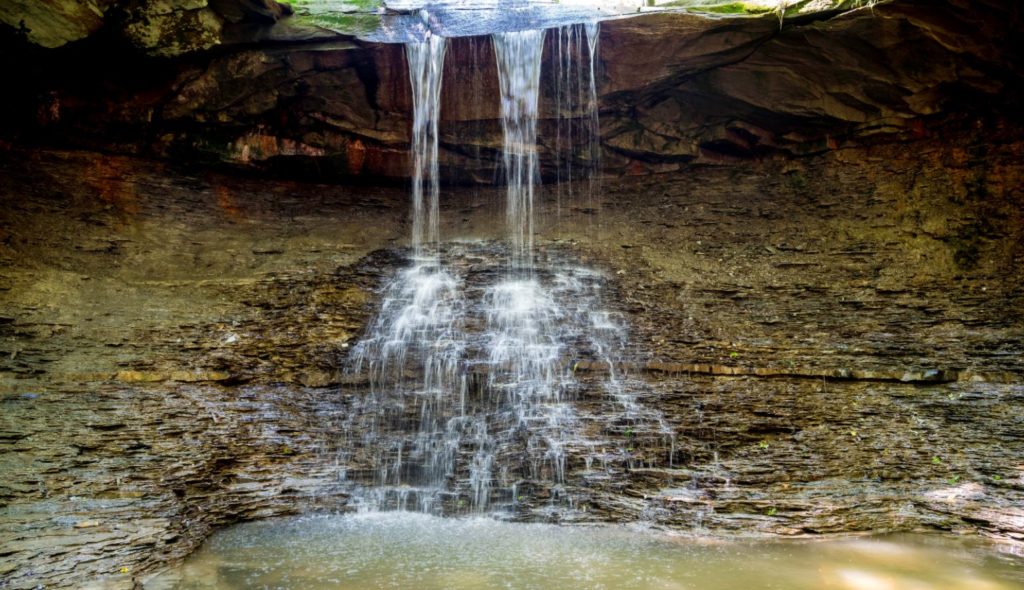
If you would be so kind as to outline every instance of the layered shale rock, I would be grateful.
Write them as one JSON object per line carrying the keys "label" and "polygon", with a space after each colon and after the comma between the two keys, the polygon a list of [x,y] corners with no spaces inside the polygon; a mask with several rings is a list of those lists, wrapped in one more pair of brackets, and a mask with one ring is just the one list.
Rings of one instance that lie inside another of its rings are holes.
{"label": "layered shale rock", "polygon": [[[1021,27],[1020,7],[998,2],[980,9],[976,4],[895,2],[819,20],[808,16],[778,30],[761,18],[761,30],[734,20],[688,33],[670,18],[659,15],[627,20],[608,27],[603,55],[622,55],[624,59],[605,58],[609,94],[605,99],[607,143],[616,151],[641,160],[678,161],[726,156],[748,156],[779,150],[795,153],[833,149],[849,140],[879,134],[908,135],[928,126],[937,114],[973,105],[991,104],[1000,93],[1020,87],[1019,54],[1007,45]],[[673,57],[663,60],[646,57],[664,51]]]}
{"label": "layered shale rock", "polygon": [[[0,586],[6,588],[67,587],[131,588],[139,574],[190,552],[216,525],[319,508],[338,509],[347,498],[336,486],[339,471],[322,452],[335,435],[327,429],[336,404],[324,386],[338,381],[338,359],[366,320],[375,279],[358,262],[399,235],[402,212],[395,191],[367,191],[357,196],[342,189],[326,189],[322,207],[311,203],[309,188],[187,173],[141,161],[90,154],[47,154],[5,160],[2,232],[0,430]],[[393,236],[375,228],[379,225],[395,227]]]}
{"label": "layered shale rock", "polygon": [[[592,433],[620,441],[634,456],[619,478],[588,477],[583,457],[569,456],[567,479],[591,520],[649,519],[682,530],[790,535],[917,528],[977,532],[1004,539],[1022,539],[1022,357],[1024,352],[1021,145],[1014,128],[1001,121],[967,120],[924,139],[730,167],[693,167],[688,174],[605,179],[601,195],[569,197],[548,185],[538,198],[538,240],[607,273],[607,306],[630,326],[636,363],[620,368],[639,383],[639,402],[662,413],[676,440],[631,428]],[[347,352],[378,305],[381,284],[405,265],[406,197],[404,190],[277,183],[168,166],[148,160],[83,153],[14,150],[4,154],[0,334],[3,398],[0,458],[4,469],[1,564],[10,587],[80,587],[83,579],[122,583],[196,547],[213,525],[346,503],[348,487],[338,476],[368,468],[358,454],[338,465],[337,424],[348,419],[364,390],[340,372]],[[491,239],[503,233],[497,194],[468,187],[445,194],[442,236]],[[576,378],[597,384],[606,365],[579,363]],[[603,404],[596,386],[577,401],[583,412]],[[551,491],[538,481],[531,492],[540,503]]]}
{"label": "layered shale rock", "polygon": [[323,403],[319,395],[290,388],[226,388],[210,383],[170,387],[157,383],[60,386],[50,382],[44,386],[6,387],[0,399],[0,461],[5,475],[0,487],[0,577],[4,588],[132,588],[140,573],[190,553],[215,527],[242,520],[295,513],[314,508],[335,508],[344,503],[345,495],[331,489],[337,474],[324,466],[317,452],[330,435],[309,425]]}
{"label": "layered shale rock", "polygon": [[[1020,139],[1020,9],[1017,3],[895,0],[866,8],[742,18],[663,13],[602,23],[598,72],[604,175],[572,190],[548,183],[537,196],[537,243],[605,272],[610,306],[630,327],[634,355],[620,368],[639,384],[640,402],[660,412],[676,439],[621,428],[600,432],[634,453],[613,478],[588,478],[582,456],[569,457],[568,477],[590,520],[646,519],[679,530],[790,535],[917,528],[980,533],[1009,541],[1024,539],[1024,425],[1019,407],[1024,400],[1024,146]],[[339,33],[265,1],[59,3],[46,0],[5,13],[0,59],[14,81],[0,120],[0,577],[0,587],[132,587],[138,577],[194,549],[216,525],[307,510],[345,508],[349,487],[341,474],[368,469],[358,456],[339,461],[336,427],[360,401],[359,376],[340,373],[348,352],[380,305],[381,285],[407,264],[408,198],[405,190],[321,181],[405,179],[411,100],[402,48]],[[505,232],[493,182],[501,142],[493,48],[485,37],[452,40],[442,102],[441,167],[446,179],[476,184],[443,193],[441,236],[490,241]],[[547,177],[555,167],[553,63],[542,77],[541,161]],[[573,366],[581,382],[599,382],[607,366],[582,359]],[[598,409],[600,395],[583,393],[577,403]],[[540,502],[552,491],[539,483],[532,491]]]}
{"label": "layered shale rock", "polygon": [[[602,122],[600,135],[606,170],[621,173],[676,170],[690,163],[813,153],[885,139],[919,136],[953,112],[1017,111],[1021,88],[1020,55],[1021,10],[1017,3],[895,0],[861,8],[847,8],[791,15],[780,22],[776,14],[711,18],[686,12],[661,12],[607,21],[601,25],[597,82]],[[28,75],[28,83],[17,90],[22,107],[8,113],[8,135],[59,144],[95,147],[275,171],[292,176],[395,178],[406,177],[411,105],[402,47],[361,40],[359,31],[344,34],[288,17],[269,25],[270,16],[199,3],[173,27],[146,27],[170,17],[158,3],[146,3],[128,18],[132,43],[150,53],[170,55],[223,42],[204,14],[213,10],[248,20],[245,27],[217,15],[234,37],[227,49],[169,62],[119,61],[141,77],[120,69],[101,43],[80,56],[51,52],[10,63],[11,71]],[[453,39],[446,70],[441,127],[442,169],[450,180],[491,182],[501,140],[496,84],[492,50],[486,37]],[[557,159],[569,156],[556,150],[556,48],[550,38],[544,65],[540,130],[542,163],[549,176]],[[93,90],[105,81],[118,92],[117,108],[112,111],[108,94]]]}

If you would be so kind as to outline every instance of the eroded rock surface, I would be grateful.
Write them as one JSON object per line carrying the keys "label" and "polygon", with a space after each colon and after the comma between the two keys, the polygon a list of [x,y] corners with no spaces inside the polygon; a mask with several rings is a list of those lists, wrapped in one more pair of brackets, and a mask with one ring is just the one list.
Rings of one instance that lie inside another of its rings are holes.
{"label": "eroded rock surface", "polygon": [[[619,440],[635,454],[614,479],[588,476],[581,457],[569,457],[569,479],[592,520],[650,519],[673,528],[708,533],[810,534],[918,528],[972,532],[1018,541],[1024,536],[1021,404],[1024,400],[1022,294],[1021,143],[1001,122],[964,121],[910,143],[838,150],[798,160],[771,160],[732,168],[698,167],[685,174],[603,180],[601,194],[571,198],[547,185],[538,204],[539,243],[570,253],[609,276],[609,306],[625,315],[639,363],[625,369],[644,384],[640,401],[662,413],[676,440],[619,427],[598,434]],[[366,465],[335,465],[336,425],[361,390],[346,383],[338,369],[375,308],[380,285],[404,265],[406,198],[404,190],[272,183],[109,155],[18,150],[4,153],[2,364],[3,405],[0,454],[3,469],[0,564],[9,587],[78,587],[84,579],[120,585],[193,549],[214,525],[346,503],[347,488],[337,475]],[[488,189],[460,189],[444,195],[442,236],[493,240],[504,233],[499,195]],[[602,365],[579,365],[580,379],[599,378]],[[549,491],[537,481],[528,488],[541,503]],[[578,404],[602,403],[588,393]]]}
{"label": "eroded rock surface", "polygon": [[[1016,3],[900,0],[861,10],[795,16],[708,20],[681,14],[643,16],[602,25],[599,77],[604,175],[571,191],[548,183],[538,198],[538,243],[607,272],[611,306],[627,320],[636,354],[621,368],[643,384],[641,401],[662,413],[676,440],[619,427],[601,433],[634,450],[613,478],[590,478],[581,457],[570,457],[570,481],[592,520],[648,519],[684,531],[787,535],[922,528],[1024,540],[1024,422],[1024,274],[1024,145],[1020,140],[1020,8]],[[362,394],[338,369],[379,303],[380,285],[405,265],[408,209],[405,189],[315,184],[314,180],[400,180],[408,174],[409,94],[402,48],[289,25],[274,2],[142,3],[119,24],[141,23],[128,47],[92,32],[107,23],[79,15],[47,40],[8,31],[3,58],[18,83],[0,122],[0,473],[0,588],[131,586],[135,578],[191,551],[215,525],[300,511],[344,508],[349,489],[338,474],[367,468],[358,457],[337,465],[335,424]],[[443,239],[497,239],[504,233],[500,191],[492,188],[501,138],[492,47],[485,37],[452,41],[442,105],[442,168],[447,179],[477,184],[444,192]],[[555,165],[551,63],[545,63],[540,150],[547,177]],[[598,380],[607,367],[580,359],[580,380]],[[531,496],[542,503],[551,489],[532,481]],[[225,165],[274,177],[224,173]],[[599,407],[600,399],[584,394],[577,403]]]}
{"label": "eroded rock surface", "polygon": [[[724,163],[776,154],[808,154],[878,141],[918,137],[953,113],[1019,112],[1021,82],[1019,38],[1023,24],[1019,3],[993,0],[983,2],[894,0],[866,8],[797,15],[780,22],[775,14],[740,18],[708,18],[678,11],[605,21],[601,26],[596,88],[600,97],[602,150],[606,169],[624,173],[676,171],[692,163]],[[221,50],[169,61],[140,57],[125,62],[122,48],[97,45],[80,52],[32,52],[10,40],[12,51],[27,55],[10,63],[11,72],[28,83],[18,87],[5,126],[9,137],[52,145],[73,145],[246,167],[297,177],[331,179],[349,176],[373,179],[406,177],[411,108],[404,54],[400,45],[374,43],[320,29],[303,32],[286,18],[274,25],[256,24],[259,34],[238,37],[238,23],[228,23],[222,35],[233,39]],[[492,182],[501,141],[493,51],[486,36],[453,39],[448,53],[441,118],[441,166],[446,177],[457,182]],[[189,17],[175,19],[183,29],[141,27],[133,43],[161,55],[178,54],[181,43],[208,47],[225,40],[207,35],[206,13],[219,7],[198,2]],[[556,149],[557,49],[551,32],[544,60],[540,131],[541,159],[548,177],[559,159],[578,157]],[[139,23],[160,21],[165,13],[136,18]]]}
{"label": "eroded rock surface", "polygon": [[6,4],[0,16],[0,21],[20,32],[31,42],[45,48],[54,48],[86,37],[94,33],[102,26],[104,13],[113,4],[114,0],[88,0],[84,1],[64,0],[15,0]]}

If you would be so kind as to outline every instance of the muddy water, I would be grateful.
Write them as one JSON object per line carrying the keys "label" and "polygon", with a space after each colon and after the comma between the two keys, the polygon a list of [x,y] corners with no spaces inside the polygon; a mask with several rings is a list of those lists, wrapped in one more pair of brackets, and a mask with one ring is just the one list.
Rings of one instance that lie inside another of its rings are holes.
{"label": "muddy water", "polygon": [[1024,560],[977,540],[908,534],[815,541],[727,541],[674,537],[655,531],[624,527],[573,527],[539,524],[516,524],[482,518],[446,519],[417,513],[393,512],[345,516],[296,518],[242,524],[217,533],[184,564],[147,582],[146,590],[193,590],[259,588],[321,590],[385,588],[450,589],[546,589],[799,590],[987,590],[1024,588]]}

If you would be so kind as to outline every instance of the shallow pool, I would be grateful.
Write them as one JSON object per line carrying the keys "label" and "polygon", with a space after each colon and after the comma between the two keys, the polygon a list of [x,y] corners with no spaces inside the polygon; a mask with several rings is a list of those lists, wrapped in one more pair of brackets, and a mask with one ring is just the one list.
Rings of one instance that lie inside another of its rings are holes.
{"label": "shallow pool", "polygon": [[447,519],[414,513],[393,512],[361,515],[308,517],[247,523],[218,532],[185,563],[146,582],[146,590],[271,589],[333,590],[387,588],[434,589],[633,589],[712,590],[805,589],[908,590],[959,589],[969,590],[1024,589],[1024,560],[978,540],[918,535],[900,535],[808,541],[726,541],[673,536],[643,528],[620,526],[581,527],[508,523],[485,518]]}

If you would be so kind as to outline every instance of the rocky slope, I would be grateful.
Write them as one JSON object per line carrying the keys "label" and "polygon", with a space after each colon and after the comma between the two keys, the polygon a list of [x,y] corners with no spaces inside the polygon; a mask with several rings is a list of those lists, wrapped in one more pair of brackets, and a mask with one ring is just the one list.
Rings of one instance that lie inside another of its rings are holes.
{"label": "rocky slope", "polygon": [[[685,530],[789,535],[917,528],[979,532],[1009,540],[1024,536],[1021,402],[1024,395],[1022,296],[1021,144],[1014,130],[974,120],[943,130],[943,137],[732,167],[699,167],[684,175],[605,179],[601,196],[568,199],[550,184],[542,196],[539,240],[606,272],[638,353],[630,374],[646,383],[642,402],[661,411],[676,436],[675,444],[640,432],[610,431],[636,450],[637,467],[615,480],[590,481],[570,457],[570,479],[593,519],[646,519]],[[14,150],[4,153],[2,378],[3,404],[0,456],[3,469],[0,561],[8,588],[79,586],[84,579],[119,585],[193,549],[213,526],[238,520],[344,505],[347,496],[328,450],[338,443],[333,425],[359,392],[338,373],[348,347],[376,308],[379,285],[403,264],[407,200],[403,190],[263,182],[136,159],[83,153]],[[503,233],[498,195],[468,187],[445,194],[443,236],[492,239]],[[580,375],[603,368],[582,364]]]}

